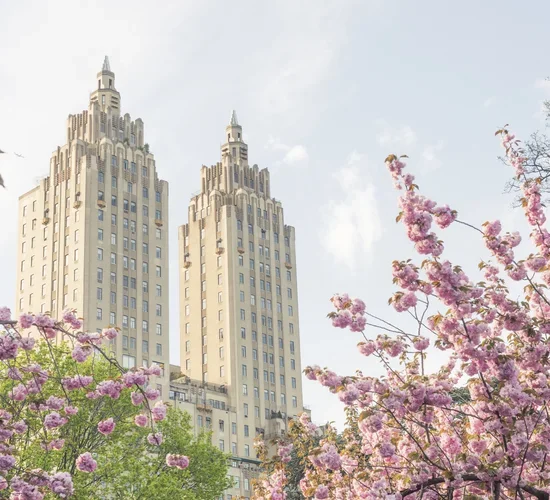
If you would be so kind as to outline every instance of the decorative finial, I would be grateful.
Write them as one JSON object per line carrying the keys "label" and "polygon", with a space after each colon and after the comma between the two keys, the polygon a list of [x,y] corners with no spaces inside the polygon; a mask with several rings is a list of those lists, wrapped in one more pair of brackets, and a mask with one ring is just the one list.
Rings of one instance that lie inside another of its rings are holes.
{"label": "decorative finial", "polygon": [[108,56],[105,56],[104,62],[103,65],[102,71],[106,71],[111,72]]}
{"label": "decorative finial", "polygon": [[231,115],[230,124],[231,125],[238,125],[238,122],[236,112],[237,111],[233,110]]}

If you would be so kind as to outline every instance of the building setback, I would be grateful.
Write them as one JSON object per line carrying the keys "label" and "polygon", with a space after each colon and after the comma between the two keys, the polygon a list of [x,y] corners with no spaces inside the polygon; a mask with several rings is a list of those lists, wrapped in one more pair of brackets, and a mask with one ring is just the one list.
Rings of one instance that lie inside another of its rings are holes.
{"label": "building setback", "polygon": [[[285,433],[289,419],[303,412],[295,250],[295,229],[284,224],[284,214],[281,202],[271,197],[270,172],[248,164],[248,145],[243,141],[242,130],[234,111],[226,130],[226,141],[221,148],[221,162],[201,169],[201,191],[191,198],[188,214],[189,223],[179,227],[181,371],[184,376],[202,383],[223,387],[226,405],[232,409],[235,422],[226,421],[222,428],[236,430],[231,433],[225,432],[212,440],[236,459],[250,461],[255,459],[254,440],[258,434],[269,440]],[[196,416],[197,425],[206,423],[207,404]],[[221,420],[211,425],[221,427]],[[242,491],[242,495],[249,496],[250,491]]]}
{"label": "building setback", "polygon": [[50,312],[53,318],[60,318],[65,308],[76,309],[84,318],[84,328],[89,331],[99,330],[110,325],[121,327],[121,333],[112,345],[120,362],[127,368],[157,363],[165,373],[155,381],[167,399],[169,375],[168,228],[168,183],[158,178],[154,157],[145,141],[143,121],[139,118],[133,121],[129,114],[121,115],[120,94],[116,89],[115,76],[106,57],[102,69],[97,76],[97,89],[91,93],[88,109],[76,115],[68,115],[66,144],[57,148],[51,157],[49,174],[35,188],[21,196],[19,202],[19,225],[17,289],[17,312]]}

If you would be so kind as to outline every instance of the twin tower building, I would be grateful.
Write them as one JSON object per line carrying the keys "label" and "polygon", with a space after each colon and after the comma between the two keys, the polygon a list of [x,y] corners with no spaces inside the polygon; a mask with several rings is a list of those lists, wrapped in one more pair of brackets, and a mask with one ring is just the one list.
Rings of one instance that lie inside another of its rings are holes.
{"label": "twin tower building", "polygon": [[[202,428],[211,429],[214,444],[232,456],[230,473],[234,478],[234,486],[225,497],[251,497],[251,479],[258,473],[253,441],[260,433],[267,439],[284,433],[289,419],[303,412],[294,227],[286,225],[281,202],[272,197],[269,171],[249,164],[249,151],[234,111],[226,128],[220,162],[200,170],[200,192],[191,198],[186,223],[178,227],[178,266],[169,254],[169,235],[173,228],[168,215],[181,222],[185,219],[179,209],[169,214],[169,185],[159,177],[154,156],[146,141],[144,122],[121,112],[121,97],[106,57],[86,111],[67,117],[66,143],[55,150],[50,160],[49,174],[34,188],[20,197],[16,313],[42,311],[60,319],[65,309],[76,309],[84,318],[84,328],[89,331],[116,325],[122,331],[111,347],[125,368],[157,364],[163,373],[155,381],[165,400],[191,413],[198,433]],[[169,279],[179,279],[180,341],[179,366],[171,365]]]}

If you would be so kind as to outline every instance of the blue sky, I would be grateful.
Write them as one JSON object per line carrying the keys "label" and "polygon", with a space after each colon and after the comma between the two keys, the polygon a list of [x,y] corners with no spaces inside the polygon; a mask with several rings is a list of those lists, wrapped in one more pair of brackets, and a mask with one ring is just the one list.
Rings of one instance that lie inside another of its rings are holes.
{"label": "blue sky", "polygon": [[[498,126],[509,122],[521,137],[543,126],[539,107],[550,91],[543,78],[549,75],[547,29],[549,2],[409,1],[288,1],[262,2],[166,1],[158,8],[145,1],[94,2],[87,7],[73,1],[0,1],[0,118],[0,149],[25,155],[23,160],[11,154],[0,156],[0,169],[8,189],[0,194],[3,287],[0,291],[0,303],[14,306],[17,198],[47,172],[51,152],[64,141],[66,115],[85,109],[105,54],[109,55],[122,97],[122,110],[145,121],[146,139],[155,155],[159,174],[171,183],[171,261],[177,266],[177,225],[186,222],[188,199],[199,187],[199,166],[216,162],[230,110],[236,109],[249,146],[250,161],[272,171],[272,194],[284,203],[287,223],[296,226],[299,293],[303,365],[316,363],[346,374],[354,368],[377,374],[377,368],[356,353],[357,335],[333,329],[326,318],[332,293],[346,291],[365,300],[370,311],[398,320],[386,303],[391,293],[391,261],[409,256],[412,248],[394,221],[397,212],[396,195],[382,161],[389,152],[410,155],[409,165],[424,193],[458,210],[461,218],[476,224],[501,217],[507,229],[517,227],[520,217],[510,209],[511,197],[501,193],[510,172],[498,162],[499,146],[493,134]],[[448,244],[447,256],[475,274],[475,265],[486,253],[476,236],[464,228],[454,226],[443,235]],[[343,420],[336,400],[313,382],[305,381],[305,398],[317,421]],[[171,319],[172,361],[178,362],[178,285],[176,273],[171,278]]]}

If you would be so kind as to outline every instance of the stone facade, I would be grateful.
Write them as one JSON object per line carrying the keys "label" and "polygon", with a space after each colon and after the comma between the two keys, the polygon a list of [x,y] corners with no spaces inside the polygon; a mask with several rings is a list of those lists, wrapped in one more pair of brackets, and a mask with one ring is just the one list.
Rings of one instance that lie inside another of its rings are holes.
{"label": "stone facade", "polygon": [[256,458],[253,442],[258,433],[269,439],[285,433],[289,418],[299,415],[303,410],[294,227],[285,225],[282,203],[271,196],[270,172],[248,164],[248,146],[243,142],[242,130],[234,112],[226,131],[226,140],[221,149],[221,162],[201,169],[201,191],[191,199],[187,223],[179,228],[181,372],[190,379],[225,387],[227,403],[235,412],[237,424],[236,433],[226,445],[235,458],[248,460]]}
{"label": "stone facade", "polygon": [[17,289],[16,312],[50,312],[53,318],[60,318],[65,308],[76,309],[84,318],[84,326],[89,332],[112,325],[121,328],[121,333],[112,345],[120,362],[126,367],[157,363],[166,371],[156,382],[166,398],[169,384],[168,217],[168,183],[158,178],[154,157],[144,139],[144,122],[140,119],[132,120],[129,114],[121,115],[120,94],[116,89],[115,76],[106,57],[102,70],[97,74],[97,89],[91,94],[88,110],[68,117],[66,144],[57,148],[51,157],[49,173],[35,188],[21,196],[19,202],[19,225]]}

